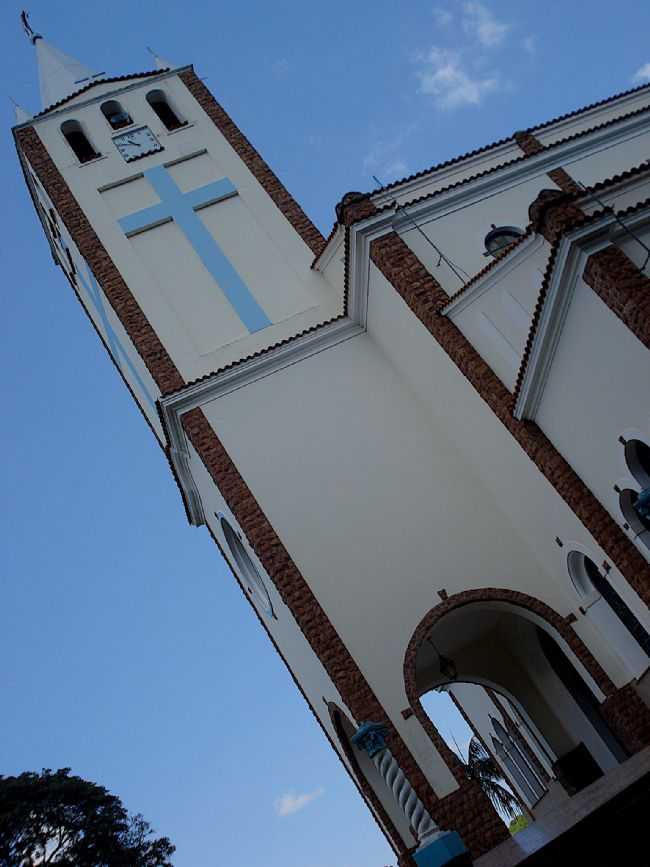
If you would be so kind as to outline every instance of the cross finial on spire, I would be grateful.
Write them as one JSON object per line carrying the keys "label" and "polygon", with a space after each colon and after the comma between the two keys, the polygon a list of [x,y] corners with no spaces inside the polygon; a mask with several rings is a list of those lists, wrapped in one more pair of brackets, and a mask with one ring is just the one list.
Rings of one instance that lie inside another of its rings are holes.
{"label": "cross finial on spire", "polygon": [[29,14],[26,10],[22,10],[20,18],[25,34],[32,44],[35,45],[37,40],[42,38],[41,34],[35,32],[29,22]]}

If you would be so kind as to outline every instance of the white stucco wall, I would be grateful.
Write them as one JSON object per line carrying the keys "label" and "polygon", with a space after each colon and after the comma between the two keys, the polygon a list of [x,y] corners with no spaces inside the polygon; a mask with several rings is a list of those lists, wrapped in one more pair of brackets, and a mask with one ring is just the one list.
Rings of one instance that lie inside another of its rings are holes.
{"label": "white stucco wall", "polygon": [[[619,507],[619,497],[613,486],[639,490],[625,463],[624,450],[618,439],[621,435],[626,439],[638,438],[650,443],[650,359],[645,348],[629,330],[583,281],[579,279],[536,418],[539,425],[617,522],[622,525],[624,519]],[[613,568],[609,577],[617,591],[648,629],[650,625],[647,608]],[[650,551],[639,541],[639,550],[650,559]],[[591,555],[596,563],[603,562]]]}

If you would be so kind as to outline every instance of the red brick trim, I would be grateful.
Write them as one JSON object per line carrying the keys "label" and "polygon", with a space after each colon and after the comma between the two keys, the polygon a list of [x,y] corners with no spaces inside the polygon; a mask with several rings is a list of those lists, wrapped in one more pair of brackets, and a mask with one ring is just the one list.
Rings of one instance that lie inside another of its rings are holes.
{"label": "red brick trim", "polygon": [[398,235],[393,232],[371,242],[371,259],[392,284],[408,306],[482,398],[601,547],[609,560],[613,562],[642,599],[650,605],[650,566],[615,521],[535,423],[514,419],[512,395],[472,345],[449,319],[438,313],[448,300],[447,294]]}
{"label": "red brick trim", "polygon": [[617,317],[641,342],[645,347],[650,349],[650,278],[644,275],[619,247],[610,246],[589,257],[582,277],[585,281]]}
{"label": "red brick trim", "polygon": [[505,705],[495,691],[489,687],[485,689],[492,701],[504,720],[504,726],[514,741],[522,751],[540,779],[547,787],[552,779],[530,746],[527,740],[521,733],[520,729],[512,718]]}
{"label": "red brick trim", "polygon": [[179,73],[179,78],[185,85],[228,142],[303,240],[317,256],[326,242],[322,234],[307,216],[300,206],[290,194],[275,174],[217,101],[192,68]]}
{"label": "red brick trim", "polygon": [[601,714],[628,752],[632,755],[650,744],[650,710],[631,684],[627,684],[612,695],[601,705]]}
{"label": "red brick trim", "polygon": [[67,230],[98,281],[109,303],[117,315],[151,375],[163,394],[177,390],[186,384],[97,235],[50,156],[34,128],[27,127],[16,131],[17,143],[54,205]]}
{"label": "red brick trim", "polygon": [[[514,133],[514,138],[517,144],[526,156],[531,156],[545,150],[545,147],[531,131],[527,130]],[[583,190],[563,168],[558,167],[547,172],[547,176],[564,192],[579,193]]]}

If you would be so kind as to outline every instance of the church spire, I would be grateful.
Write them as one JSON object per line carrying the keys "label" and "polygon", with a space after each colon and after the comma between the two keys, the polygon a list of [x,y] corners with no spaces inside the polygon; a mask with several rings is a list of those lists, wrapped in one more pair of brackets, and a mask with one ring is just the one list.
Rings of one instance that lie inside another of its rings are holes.
{"label": "church spire", "polygon": [[104,72],[97,74],[73,58],[59,50],[44,39],[41,34],[35,32],[29,22],[29,14],[24,10],[21,14],[21,21],[25,33],[36,50],[42,108],[47,108],[81,89],[87,84],[103,76]]}

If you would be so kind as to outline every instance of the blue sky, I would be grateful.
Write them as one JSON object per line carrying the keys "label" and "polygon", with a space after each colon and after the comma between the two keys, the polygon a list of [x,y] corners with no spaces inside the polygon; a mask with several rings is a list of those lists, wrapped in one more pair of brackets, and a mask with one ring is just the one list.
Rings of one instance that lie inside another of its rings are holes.
{"label": "blue sky", "polygon": [[[63,765],[112,789],[177,844],[177,866],[244,865],[253,867],[376,867],[393,862],[390,852],[204,531],[189,528],[166,462],[51,258],[20,176],[8,129],[14,120],[7,99],[0,171],[4,200],[0,248],[3,282],[0,348],[3,376],[0,650],[4,707],[0,729],[0,774]],[[372,188],[374,175],[386,182],[650,79],[650,7],[644,2],[588,3],[545,2],[342,2],[173,3],[157,0],[72,3],[36,0],[29,5],[33,23],[56,45],[98,70],[119,74],[149,68],[148,44],[177,64],[191,63],[324,232],[332,225],[334,204],[346,190]],[[4,5],[0,41],[5,93],[34,111],[40,109],[33,52],[18,26],[19,6]],[[464,734],[443,708],[440,726]]]}

